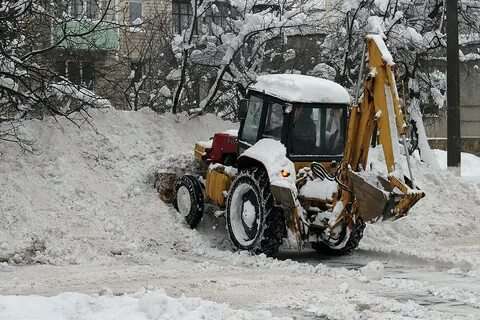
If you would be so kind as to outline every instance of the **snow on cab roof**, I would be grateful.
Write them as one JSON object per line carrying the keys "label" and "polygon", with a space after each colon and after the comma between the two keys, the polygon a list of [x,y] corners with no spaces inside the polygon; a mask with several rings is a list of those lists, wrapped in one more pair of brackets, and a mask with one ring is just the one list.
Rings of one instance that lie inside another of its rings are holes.
{"label": "snow on cab roof", "polygon": [[345,88],[338,84],[332,81],[311,76],[294,74],[274,74],[270,75],[257,76],[257,82],[248,89],[263,93],[289,102],[308,103],[323,103],[350,104],[350,96]]}

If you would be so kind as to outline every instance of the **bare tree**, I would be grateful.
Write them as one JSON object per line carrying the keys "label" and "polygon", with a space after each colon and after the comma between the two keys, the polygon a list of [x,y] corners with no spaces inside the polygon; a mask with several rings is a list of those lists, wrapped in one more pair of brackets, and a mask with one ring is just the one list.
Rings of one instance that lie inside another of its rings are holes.
{"label": "bare tree", "polygon": [[[322,56],[326,63],[336,69],[337,81],[348,88],[352,88],[358,78],[359,63],[362,52],[364,38],[367,33],[381,33],[385,35],[387,43],[395,58],[399,79],[398,83],[401,88],[401,93],[405,92],[404,100],[407,105],[414,124],[420,135],[420,143],[423,147],[422,156],[428,157],[428,145],[422,120],[422,105],[434,105],[441,108],[444,103],[446,91],[445,81],[446,77],[445,68],[446,37],[445,12],[445,0],[423,0],[419,1],[397,0],[374,1],[370,0],[359,0],[357,1],[339,1],[334,9],[337,13],[337,18],[330,26],[330,31],[322,44]],[[459,12],[461,24],[461,39],[474,38],[479,39],[479,17],[480,12],[475,1],[460,1]],[[424,159],[428,162],[434,162]]]}
{"label": "bare tree", "polygon": [[[210,74],[212,78],[205,81],[206,92],[203,98],[197,104],[198,108],[191,110],[193,112],[201,112],[211,109],[217,101],[226,101],[221,96],[225,94],[231,97],[233,92],[243,94],[250,83],[255,80],[256,74],[261,72],[267,44],[275,39],[301,34],[306,34],[321,29],[322,22],[327,14],[318,7],[318,2],[312,1],[307,1],[300,3],[296,1],[284,1],[279,3],[275,1],[258,3],[254,1],[247,0],[242,2],[229,2],[229,16],[221,23],[216,23],[208,18],[211,10],[216,12],[218,3],[205,1],[199,5],[192,0],[192,10],[195,14],[187,30],[179,37],[174,40],[174,46],[180,54],[181,62],[179,68],[181,76],[175,92],[175,98],[173,102],[173,111],[178,111],[181,102],[180,98],[189,74],[193,74],[200,66],[210,71],[205,74]],[[198,36],[194,37],[192,33],[195,28],[199,29]]]}
{"label": "bare tree", "polygon": [[[84,108],[85,105],[106,105],[106,100],[98,100],[96,94],[86,89],[75,85],[52,68],[50,61],[51,55],[56,49],[65,47],[70,43],[81,43],[85,45],[90,45],[92,35],[105,29],[114,27],[104,23],[112,0],[102,2],[102,6],[92,1],[93,12],[73,12],[77,9],[73,8],[60,1],[7,0],[0,2],[0,121],[3,128],[13,127],[13,122],[26,118],[30,115],[40,115],[47,113],[56,116],[62,116],[70,119],[69,115]],[[13,130],[3,129],[0,133],[0,139],[11,141],[19,141]],[[72,97],[75,101],[65,99],[66,95]],[[95,13],[95,19],[86,21]]]}
{"label": "bare tree", "polygon": [[174,61],[170,45],[172,39],[171,18],[160,8],[156,8],[143,17],[142,21],[134,26],[122,26],[120,30],[122,35],[122,46],[119,51],[119,57],[117,62],[109,68],[109,72],[102,74],[103,79],[111,83],[112,94],[122,92],[128,109],[136,111],[144,107],[148,107],[157,111],[167,111],[171,105],[171,93],[167,79],[168,71],[173,68]]}

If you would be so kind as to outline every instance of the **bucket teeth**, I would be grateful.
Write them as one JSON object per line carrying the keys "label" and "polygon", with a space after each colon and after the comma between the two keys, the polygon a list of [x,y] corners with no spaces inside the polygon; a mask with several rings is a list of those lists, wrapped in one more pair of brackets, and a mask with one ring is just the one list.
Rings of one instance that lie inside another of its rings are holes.
{"label": "bucket teeth", "polygon": [[392,196],[393,200],[394,207],[386,208],[384,215],[384,220],[396,220],[407,215],[410,208],[414,206],[419,200],[425,196],[425,193],[419,190],[412,190],[414,191],[406,194]]}

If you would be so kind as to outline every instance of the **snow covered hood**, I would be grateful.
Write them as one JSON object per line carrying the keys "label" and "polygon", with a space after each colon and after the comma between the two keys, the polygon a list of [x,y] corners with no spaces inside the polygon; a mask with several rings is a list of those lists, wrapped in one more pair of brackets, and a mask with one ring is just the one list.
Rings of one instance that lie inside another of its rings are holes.
{"label": "snow covered hood", "polygon": [[338,84],[332,81],[310,76],[294,74],[273,74],[271,75],[263,75],[257,77],[257,82],[249,88],[252,90],[261,92],[289,102],[308,103],[323,103],[350,104],[350,96],[345,88]]}
{"label": "snow covered hood", "polygon": [[[284,187],[290,189],[294,192],[297,193],[295,169],[293,162],[288,159],[286,155],[287,154],[285,146],[280,142],[276,140],[268,138],[260,140],[254,145],[243,152],[240,157],[245,156],[259,161],[264,165],[268,173],[271,184],[280,187]],[[284,168],[291,174],[287,177],[283,177],[279,174]]]}

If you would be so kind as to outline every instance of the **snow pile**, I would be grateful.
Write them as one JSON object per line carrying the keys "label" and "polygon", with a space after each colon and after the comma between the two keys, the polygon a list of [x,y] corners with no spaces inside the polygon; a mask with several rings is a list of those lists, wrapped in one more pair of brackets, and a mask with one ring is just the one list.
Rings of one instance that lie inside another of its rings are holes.
{"label": "snow pile", "polygon": [[64,293],[53,297],[31,296],[0,296],[0,320],[13,320],[36,319],[40,320],[61,319],[77,319],[92,320],[96,319],[109,320],[148,320],[152,319],[159,320],[192,320],[196,319],[223,320],[257,320],[281,319],[272,316],[270,312],[261,310],[255,311],[244,311],[231,309],[228,305],[203,300],[199,298],[193,298],[181,297],[177,299],[168,296],[161,290],[147,292],[141,292],[131,295],[114,296],[110,295],[94,296],[77,293]]}
{"label": "snow pile", "polygon": [[21,263],[72,263],[101,262],[115,256],[139,256],[169,249],[185,233],[190,232],[160,199],[153,187],[153,175],[158,165],[168,156],[181,153],[193,153],[194,142],[198,139],[208,139],[213,132],[230,129],[233,125],[209,115],[189,120],[168,115],[160,115],[150,111],[129,112],[113,110],[90,110],[92,127],[81,116],[76,119],[81,128],[63,118],[26,121],[18,131],[23,138],[34,141],[32,154],[21,150],[16,144],[3,143],[0,155],[0,260]]}
{"label": "snow pile", "polygon": [[431,310],[409,299],[405,302],[390,298],[380,297],[365,291],[350,287],[348,283],[344,282],[338,286],[337,292],[314,291],[305,293],[311,303],[307,306],[305,310],[313,314],[311,318],[320,319],[342,320],[347,319],[357,320],[368,319],[381,320],[388,319],[395,320],[418,319],[452,319],[439,312]]}
{"label": "snow pile", "polygon": [[368,280],[373,281],[377,280],[382,280],[384,276],[384,266],[381,262],[377,261],[372,261],[365,266],[360,269],[362,275]]}
{"label": "snow pile", "polygon": [[[461,152],[461,176],[466,178],[467,180],[471,180],[478,177],[478,182],[480,182],[480,158],[470,153]],[[447,152],[443,150],[432,150],[437,161],[441,169],[447,170]]]}
{"label": "snow pile", "polygon": [[[429,166],[421,162],[416,155],[411,161],[415,182],[426,194],[410,211],[408,216],[394,222],[384,222],[367,226],[364,238],[360,244],[360,248],[390,253],[400,253],[414,256],[455,266],[460,266],[466,271],[480,268],[480,247],[478,243],[480,236],[480,217],[477,213],[480,202],[480,179],[471,177],[467,179],[455,176],[446,170],[438,170],[437,166]],[[370,150],[369,156],[369,165],[374,171],[381,172],[385,175],[386,168],[381,147]],[[476,175],[480,166],[480,158],[464,154],[465,168],[471,175]],[[441,167],[446,167],[441,163],[446,154],[441,151],[435,151]],[[403,172],[407,172],[404,157],[402,157]]]}
{"label": "snow pile", "polygon": [[[238,311],[224,304],[186,297],[173,298],[160,291],[114,296],[111,290],[103,290],[100,296],[66,293],[54,297],[24,296],[0,296],[0,319],[62,319],[67,318],[102,319],[273,319],[273,315],[263,308],[278,311],[300,309],[303,316],[334,319],[442,319],[449,318],[411,296],[414,302],[391,297],[378,291],[396,289],[457,301],[476,308],[480,306],[477,291],[438,286],[392,278],[381,262],[373,261],[360,270],[356,270],[249,255],[245,252],[231,253],[223,218],[215,219],[208,212],[196,230],[189,230],[174,210],[163,203],[152,186],[153,172],[191,159],[194,141],[208,139],[214,133],[231,128],[232,124],[208,115],[189,120],[147,111],[127,112],[112,110],[91,110],[95,127],[89,127],[85,121],[80,129],[66,120],[26,121],[19,132],[24,138],[35,139],[33,153],[23,152],[17,145],[3,144],[0,157],[0,272],[3,292],[54,294],[73,288],[78,291],[95,292],[102,286],[112,287],[117,292],[128,292],[147,283],[155,283],[176,297],[182,294],[196,295],[219,302],[229,301],[233,305],[251,311]],[[480,263],[480,220],[476,209],[480,203],[479,180],[466,180],[421,163],[416,156],[412,161],[416,182],[427,195],[413,209],[408,217],[395,222],[369,225],[360,245],[363,249],[412,255],[436,262],[447,262],[448,268],[467,277],[479,274],[474,270]],[[284,149],[273,140],[264,140],[254,154],[263,156],[278,177],[281,169],[293,170],[284,157]],[[381,149],[377,148],[370,153],[370,164],[374,171],[386,171]],[[80,266],[37,266],[17,267],[5,264],[1,260],[23,263],[80,263]],[[480,167],[480,158],[463,154],[465,167],[472,172]],[[277,290],[279,281],[287,285],[289,290]],[[444,153],[435,151],[439,159]],[[252,290],[261,292],[252,297]]]}
{"label": "snow pile", "polygon": [[[162,203],[153,187],[153,175],[158,169],[188,159],[177,155],[193,153],[194,141],[207,140],[214,134],[231,128],[232,124],[210,115],[187,120],[148,111],[130,112],[111,110],[91,110],[94,127],[83,121],[81,128],[64,119],[27,120],[19,132],[24,139],[34,139],[33,153],[25,152],[13,144],[3,144],[0,159],[0,260],[21,263],[72,263],[109,262],[120,256],[138,260],[150,255],[172,250],[228,260],[230,263],[263,265],[267,268],[274,268],[274,260],[250,259],[241,254],[231,255],[229,247],[222,220],[208,221],[207,214],[198,231],[187,229],[173,209]],[[446,170],[438,170],[419,161],[417,156],[411,160],[417,185],[426,193],[426,197],[413,207],[408,217],[395,222],[385,222],[368,226],[360,247],[369,250],[400,253],[448,263],[467,272],[480,266],[480,217],[477,213],[480,200],[480,159],[472,155],[463,154],[464,173],[471,177],[454,177]],[[294,183],[293,166],[285,160],[283,147],[273,140],[263,140],[252,150],[256,157],[262,154],[269,165],[272,180]],[[381,148],[376,148],[370,152],[370,164],[378,171],[386,171]],[[288,169],[290,176],[286,178],[281,177],[281,169]],[[445,159],[445,152],[435,151],[438,159]],[[306,271],[303,267],[289,265],[281,266]],[[445,167],[445,160],[441,160],[440,167]]]}

